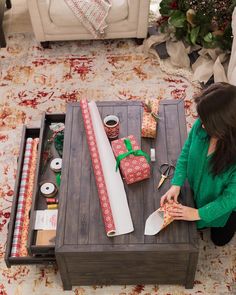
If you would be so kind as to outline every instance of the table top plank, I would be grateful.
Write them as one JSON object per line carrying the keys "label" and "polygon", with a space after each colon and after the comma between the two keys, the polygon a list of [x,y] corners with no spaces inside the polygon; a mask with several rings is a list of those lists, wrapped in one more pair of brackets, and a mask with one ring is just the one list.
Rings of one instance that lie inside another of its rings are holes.
{"label": "table top plank", "polygon": [[[179,122],[179,115],[178,111],[179,101],[174,104],[163,104],[164,108],[165,126],[166,148],[167,162],[171,164],[176,165],[176,161],[181,151],[181,147],[182,147],[180,131],[183,122]],[[182,221],[174,221],[171,225],[167,227],[165,232],[166,234],[165,240],[169,243],[173,243],[177,240],[180,242],[185,242],[188,237],[186,222]],[[171,185],[168,179],[168,187]]]}
{"label": "table top plank", "polygon": [[[170,159],[174,161],[174,159],[178,159],[178,157],[181,152],[182,147],[185,141],[187,136],[187,132],[186,128],[181,128],[185,123],[186,125],[185,118],[184,109],[183,104],[184,106],[184,101],[180,101],[182,102],[175,105],[177,109],[172,111],[171,107],[170,106],[167,112],[167,115],[172,118],[172,120],[168,120],[167,123],[168,129],[167,134],[168,138],[172,137],[168,134],[168,132],[172,132],[174,138],[178,137],[179,140],[172,141],[168,140],[168,146],[172,149],[168,151]],[[184,242],[188,241],[189,243],[189,233],[188,233],[190,226],[191,228],[191,223],[188,223],[188,225],[186,228],[186,222],[184,221],[179,221],[178,223],[174,222],[172,228],[174,232],[178,232],[178,238],[180,242]],[[184,188],[183,188],[179,197],[180,202],[182,197],[186,195],[187,197],[186,191],[183,195],[183,191],[186,189]],[[176,122],[178,127],[180,127],[173,130],[171,130],[171,126],[173,126],[174,122]],[[171,112],[176,114],[176,116],[174,120],[174,116],[170,116]],[[185,205],[186,204],[186,200],[184,200]]]}
{"label": "table top plank", "polygon": [[[127,136],[128,129],[127,122],[128,113],[127,110],[127,106],[123,105],[121,106],[119,105],[113,108],[113,114],[117,116],[118,116],[120,122],[119,129],[120,127],[119,136],[121,138]],[[129,241],[129,235],[122,235],[118,236],[115,236],[113,239],[113,243],[116,244],[127,244]],[[104,115],[104,106],[102,109],[102,118],[104,118],[103,113]],[[115,167],[114,168],[115,170]]]}
{"label": "table top plank", "polygon": [[[142,182],[142,188],[143,200],[144,200],[143,204],[143,208],[144,224],[149,215],[153,212],[153,208],[155,208],[155,200],[157,196],[154,185],[154,181],[153,181],[156,176],[154,173],[154,166],[152,161],[150,164],[151,171],[151,175],[150,179],[148,179]],[[150,155],[150,147],[154,148],[155,146],[154,140],[155,142],[155,140],[147,138],[143,138],[142,141],[142,150],[148,154]],[[153,236],[144,236],[144,243],[155,243],[157,237]]]}
{"label": "table top plank", "polygon": [[104,118],[109,115],[113,115],[114,113],[114,107],[112,106],[102,106],[104,107],[100,107],[99,110],[102,120],[102,122]]}
{"label": "table top plank", "polygon": [[175,103],[175,105],[171,105],[165,106],[165,129],[167,145],[166,144],[167,149],[167,153],[168,159],[167,158],[168,163],[175,165],[176,164],[176,160],[181,151],[180,132],[180,128],[178,112],[178,107]]}
{"label": "table top plank", "polygon": [[119,106],[115,107],[113,111],[114,111],[114,115],[116,115],[119,119],[120,123],[119,128],[119,138],[121,138],[127,136],[128,132],[128,128],[127,124],[128,116],[127,107],[125,106]]}
{"label": "table top plank", "polygon": [[[92,168],[91,171],[91,181],[86,183],[89,185],[91,190],[89,198],[90,200],[90,208],[88,216],[87,214],[87,219],[89,219],[89,233],[88,231],[89,239],[89,244],[91,245],[95,244],[95,246],[98,242],[105,245],[106,244],[110,245],[114,241],[106,236],[106,235],[100,204],[94,173]],[[107,105],[109,106],[100,107],[98,108],[102,119],[106,116],[112,114],[113,112],[113,105]],[[85,135],[85,140],[87,143],[87,139]],[[90,158],[90,153],[89,156]]]}
{"label": "table top plank", "polygon": [[[142,182],[137,182],[126,186],[126,192],[128,192],[129,207],[131,212],[131,215],[134,226],[134,230],[129,236],[129,243],[144,243],[144,226],[143,205],[144,199],[143,201],[142,186]],[[128,106],[128,119],[127,123],[128,129],[128,135],[134,135],[141,149],[141,106]]]}
{"label": "table top plank", "polygon": [[[81,142],[79,146],[79,151],[75,151],[81,154],[80,165],[78,164],[77,169],[80,169],[81,178],[87,181],[80,182],[79,191],[79,209],[77,214],[78,216],[78,229],[77,244],[89,244],[89,221],[87,217],[88,213],[90,209],[90,202],[91,186],[87,184],[91,182],[92,168],[91,163],[91,159],[87,142],[85,132],[82,127],[83,132],[81,135]],[[83,122],[80,120],[80,126],[83,127]]]}
{"label": "table top plank", "polygon": [[104,245],[112,245],[113,242],[112,239],[107,237],[106,234],[102,215],[100,205],[97,189],[95,181],[94,173],[92,173],[91,176],[91,183],[89,184],[91,188],[90,193],[90,210],[87,216],[89,220],[89,233],[88,231],[89,239],[89,245],[95,245],[99,244]]}
{"label": "table top plank", "polygon": [[[63,160],[62,173],[63,177],[61,179],[60,191],[59,200],[59,209],[57,225],[56,246],[56,251],[64,245],[65,232],[66,224],[65,226],[66,214],[66,208],[68,203],[67,200],[68,182],[67,180],[69,176],[70,168],[70,154],[72,129],[67,130],[64,135],[63,156]],[[67,110],[66,112],[67,114],[65,122],[65,126],[72,126],[73,114],[73,107],[70,105],[67,106]]]}
{"label": "table top plank", "polygon": [[[70,181],[68,186],[67,195],[66,217],[65,222],[65,240],[67,244],[76,244],[78,239],[78,228],[79,220],[80,214],[79,216],[80,203],[81,199],[80,188],[82,184],[78,182],[82,177],[83,153],[81,150],[81,148],[83,141],[83,136],[84,131],[82,123],[82,119],[79,115],[80,111],[78,108],[73,108],[72,115],[73,117],[71,129],[71,138],[69,156],[70,154],[69,167],[69,176]],[[80,142],[78,142],[78,138],[80,138]],[[75,120],[77,117],[78,121]],[[77,184],[79,183],[79,187]],[[76,165],[73,164],[76,163]]]}
{"label": "table top plank", "polygon": [[[160,207],[160,199],[162,195],[166,192],[170,185],[169,179],[166,180],[162,185],[159,190],[157,189],[159,182],[161,178],[161,174],[159,170],[160,165],[168,162],[167,147],[166,129],[165,124],[166,120],[165,113],[165,106],[162,102],[159,106],[159,110],[157,130],[157,136],[155,140],[156,152],[156,161],[153,166],[153,171],[154,193],[153,191],[154,199],[154,207],[150,209],[149,215],[156,209]],[[155,242],[159,244],[160,243],[165,243],[168,239],[168,233],[169,229],[167,228],[163,230],[159,233],[159,234],[155,236]]]}

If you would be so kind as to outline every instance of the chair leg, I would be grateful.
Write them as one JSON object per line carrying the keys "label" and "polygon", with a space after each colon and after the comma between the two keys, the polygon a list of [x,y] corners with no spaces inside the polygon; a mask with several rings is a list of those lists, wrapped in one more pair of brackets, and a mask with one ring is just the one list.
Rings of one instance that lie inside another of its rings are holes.
{"label": "chair leg", "polygon": [[144,40],[143,38],[136,38],[135,41],[137,45],[142,45]]}
{"label": "chair leg", "polygon": [[49,41],[43,41],[45,42],[40,42],[41,46],[45,49],[48,49],[49,47]]}
{"label": "chair leg", "polygon": [[6,42],[3,30],[1,26],[0,27],[0,48],[3,47],[5,48],[6,46]]}
{"label": "chair leg", "polygon": [[11,0],[6,0],[6,5],[7,9],[11,9],[12,7],[12,5]]}

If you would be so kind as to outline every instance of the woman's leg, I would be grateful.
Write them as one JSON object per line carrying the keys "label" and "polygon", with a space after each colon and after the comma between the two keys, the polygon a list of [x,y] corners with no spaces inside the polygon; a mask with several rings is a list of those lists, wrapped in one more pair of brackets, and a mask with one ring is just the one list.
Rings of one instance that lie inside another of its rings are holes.
{"label": "woman's leg", "polygon": [[212,227],[211,230],[211,239],[214,244],[218,246],[223,246],[229,242],[233,237],[236,230],[236,212],[234,211],[233,211],[230,216],[227,222],[224,227]]}

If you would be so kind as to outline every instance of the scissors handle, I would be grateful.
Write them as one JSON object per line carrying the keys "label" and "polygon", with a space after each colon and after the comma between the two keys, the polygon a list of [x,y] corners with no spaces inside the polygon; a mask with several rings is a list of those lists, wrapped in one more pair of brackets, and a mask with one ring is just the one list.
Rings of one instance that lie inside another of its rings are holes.
{"label": "scissors handle", "polygon": [[157,188],[159,189],[163,183],[167,178],[167,176],[163,174],[162,173],[161,178],[160,180]]}
{"label": "scissors handle", "polygon": [[161,165],[159,169],[162,175],[165,175],[167,179],[168,178],[170,177],[174,174],[175,166],[167,163],[165,163]]}

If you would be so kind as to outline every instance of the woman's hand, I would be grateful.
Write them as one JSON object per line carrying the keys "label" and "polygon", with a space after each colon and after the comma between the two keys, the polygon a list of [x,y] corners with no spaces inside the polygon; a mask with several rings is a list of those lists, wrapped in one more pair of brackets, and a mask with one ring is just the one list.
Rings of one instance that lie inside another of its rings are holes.
{"label": "woman's hand", "polygon": [[194,208],[185,206],[181,204],[179,204],[173,203],[168,209],[168,214],[174,218],[176,220],[180,220],[193,221],[200,220],[199,213],[198,215],[198,210]]}
{"label": "woman's hand", "polygon": [[177,199],[179,195],[180,191],[180,186],[172,185],[168,191],[162,196],[160,202],[160,204],[162,207],[165,202],[171,203],[176,202],[177,204]]}

